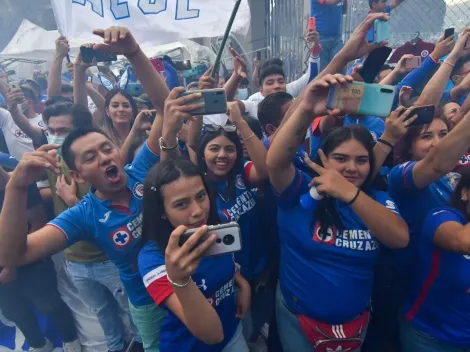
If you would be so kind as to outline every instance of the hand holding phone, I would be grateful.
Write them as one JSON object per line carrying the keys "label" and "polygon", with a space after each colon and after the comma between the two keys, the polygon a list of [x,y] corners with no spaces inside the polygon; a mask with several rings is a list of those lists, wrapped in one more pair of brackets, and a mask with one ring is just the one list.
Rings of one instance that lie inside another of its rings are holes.
{"label": "hand holding phone", "polygon": [[314,17],[310,17],[308,23],[308,31],[315,31],[316,29],[316,18]]}
{"label": "hand holding phone", "polygon": [[[183,286],[188,284],[191,277],[197,269],[204,253],[216,242],[216,236],[212,234],[208,236],[208,226],[205,225],[195,230],[189,238],[183,235],[187,229],[185,226],[178,226],[171,234],[165,252],[165,266],[167,276],[170,282]],[[186,241],[181,240],[186,237]]]}
{"label": "hand holding phone", "polygon": [[[202,254],[202,256],[214,256],[224,254],[233,253],[241,250],[242,248],[240,226],[235,222],[231,222],[226,224],[212,226],[208,226],[206,232],[199,237],[194,246],[194,249],[204,244],[211,236],[215,235],[215,240]],[[191,229],[185,232],[180,238],[179,245],[181,247],[191,239],[201,228],[197,229]]]}
{"label": "hand holding phone", "polygon": [[413,56],[415,57],[405,59],[405,68],[410,70],[411,69],[419,68],[421,65],[421,56]]}
{"label": "hand holding phone", "polygon": [[80,50],[82,61],[85,63],[92,63],[93,59],[96,59],[96,62],[105,62],[116,61],[118,57],[114,54],[102,51],[96,50],[95,50],[91,47],[82,46],[81,48],[80,46]]}
{"label": "hand holding phone", "polygon": [[373,83],[387,59],[392,51],[392,49],[388,47],[384,46],[379,48],[374,49],[367,57],[363,63],[362,68],[358,72],[361,77],[365,83]]}
{"label": "hand holding phone", "polygon": [[196,100],[192,100],[186,103],[191,105],[198,104],[200,105],[200,108],[186,111],[193,116],[205,115],[224,114],[227,112],[227,100],[225,90],[222,88],[212,89],[198,90],[181,93],[179,97],[183,97],[190,96],[193,94],[199,94],[200,98]]}
{"label": "hand holding phone", "polygon": [[444,39],[446,39],[454,35],[455,31],[455,28],[447,28],[446,30],[445,28],[444,35]]}
{"label": "hand holding phone", "polygon": [[[429,124],[433,121],[435,112],[435,106],[433,105],[428,105],[424,106],[421,106],[413,107],[409,113],[407,118],[405,119],[405,123],[408,122],[406,127],[411,127],[413,126]],[[414,116],[414,115],[418,115],[415,119],[411,121],[410,118]]]}

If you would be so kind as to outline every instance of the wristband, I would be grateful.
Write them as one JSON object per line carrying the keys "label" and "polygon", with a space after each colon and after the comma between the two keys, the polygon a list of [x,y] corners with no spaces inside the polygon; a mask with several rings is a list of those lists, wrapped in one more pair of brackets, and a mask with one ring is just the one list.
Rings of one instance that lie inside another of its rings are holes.
{"label": "wristband", "polygon": [[245,138],[241,138],[244,140],[242,141],[245,141],[255,136],[255,135],[254,131],[252,134]]}
{"label": "wristband", "polygon": [[381,143],[391,148],[393,148],[393,145],[389,142],[383,139],[378,139],[377,142]]}
{"label": "wristband", "polygon": [[361,191],[360,187],[359,189],[358,187],[357,192],[353,199],[346,204],[348,205],[352,205],[357,199]]}
{"label": "wristband", "polygon": [[454,68],[455,66],[456,65],[449,62],[446,60],[444,60],[443,63],[447,64],[452,67]]}
{"label": "wristband", "polygon": [[171,280],[169,276],[167,274],[167,278],[171,285],[172,285],[179,288],[183,288],[187,286],[192,280],[192,277],[190,276],[187,281],[183,284],[179,284]]}
{"label": "wristband", "polygon": [[179,143],[179,140],[176,136],[176,142],[174,146],[169,147],[165,146],[164,142],[163,141],[163,137],[160,137],[159,142],[160,149],[163,151],[169,151],[173,150],[177,148]]}

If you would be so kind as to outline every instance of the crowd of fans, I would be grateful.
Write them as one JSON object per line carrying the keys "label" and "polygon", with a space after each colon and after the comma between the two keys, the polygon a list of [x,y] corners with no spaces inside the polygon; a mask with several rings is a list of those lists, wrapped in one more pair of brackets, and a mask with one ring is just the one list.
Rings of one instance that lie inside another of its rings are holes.
{"label": "crowd of fans", "polygon": [[[261,340],[268,351],[464,352],[470,350],[470,263],[470,170],[470,49],[466,46],[470,31],[438,40],[433,51],[414,70],[406,67],[407,54],[394,66],[384,65],[374,82],[396,88],[395,100],[387,118],[348,114],[340,108],[329,109],[328,91],[343,88],[353,81],[361,81],[361,63],[374,49],[388,45],[367,40],[376,20],[388,21],[390,11],[401,2],[370,1],[371,12],[343,45],[340,34],[343,3],[333,0],[315,3],[316,30],[310,29],[307,34],[310,56],[307,72],[295,82],[286,83],[282,60],[274,58],[258,63],[252,75],[260,91],[248,97],[245,81],[248,76],[246,61],[231,48],[235,71],[220,83],[210,69],[189,87],[169,87],[126,28],[114,27],[93,32],[104,39],[92,49],[125,56],[146,94],[137,98],[117,87],[108,91],[87,81],[87,70],[97,62],[85,63],[79,54],[70,66],[74,86],[61,84],[62,68],[69,51],[67,39],[61,36],[56,43],[57,50],[48,77],[26,80],[17,88],[4,72],[0,78],[0,92],[7,105],[0,109],[0,125],[5,141],[5,153],[18,161],[16,167],[5,164],[0,170],[0,312],[23,332],[32,352],[49,352],[54,348],[37,323],[35,309],[48,317],[62,337],[64,352],[80,352],[86,341],[80,341],[74,316],[57,289],[56,271],[50,256],[64,251],[67,271],[83,302],[102,326],[109,351],[215,351],[232,352],[255,351]],[[217,241],[207,226],[237,222],[241,232],[242,251],[216,256],[203,255]],[[202,91],[223,86],[227,99],[227,115],[194,116],[192,111],[203,108]],[[414,107],[435,106],[435,115],[430,123],[415,125]],[[132,338],[126,338],[119,311],[125,312],[131,323]],[[305,206],[303,200],[313,192],[317,194],[314,206]],[[187,229],[196,230],[186,241],[182,240]]]}

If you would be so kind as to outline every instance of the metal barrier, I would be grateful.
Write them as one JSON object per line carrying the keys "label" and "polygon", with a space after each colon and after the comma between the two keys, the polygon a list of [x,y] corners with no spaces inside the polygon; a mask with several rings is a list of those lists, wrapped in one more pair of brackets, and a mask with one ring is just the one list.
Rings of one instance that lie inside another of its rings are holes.
{"label": "metal barrier", "polygon": [[[442,36],[445,28],[451,27],[455,27],[457,33],[462,31],[466,25],[470,25],[470,2],[458,0],[404,0],[400,5],[391,12],[390,21],[390,37],[389,41],[391,46],[395,48],[417,37],[417,36],[426,42],[436,43]],[[348,10],[344,25],[344,33],[346,40],[352,32],[366,16],[369,10],[369,4],[367,0],[348,0]]]}
{"label": "metal barrier", "polygon": [[303,19],[305,15],[304,10],[304,0],[265,0],[266,9],[265,16],[265,31],[266,35],[265,42],[265,46],[272,48],[269,57],[280,57],[284,62],[284,68],[288,82],[298,79],[306,69],[305,56],[307,52],[304,39],[305,29]]}

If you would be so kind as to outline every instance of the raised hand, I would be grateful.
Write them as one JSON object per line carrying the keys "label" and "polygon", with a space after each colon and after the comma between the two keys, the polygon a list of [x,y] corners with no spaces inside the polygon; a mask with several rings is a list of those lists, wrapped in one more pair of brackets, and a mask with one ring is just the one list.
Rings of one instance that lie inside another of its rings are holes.
{"label": "raised hand", "polygon": [[241,113],[239,103],[236,101],[232,102],[228,102],[228,110],[227,114],[229,118],[229,119],[235,126],[239,123],[244,120]]}
{"label": "raised hand", "polygon": [[215,78],[211,76],[214,66],[212,65],[204,74],[199,80],[198,85],[198,89],[200,90],[217,88],[218,84],[218,80]]}
{"label": "raised hand", "polygon": [[13,172],[8,183],[17,188],[26,188],[31,184],[36,182],[41,178],[45,171],[50,171],[59,176],[60,170],[60,165],[57,159],[57,150],[61,146],[56,144],[48,144],[42,146],[35,151],[30,153],[25,153]]}
{"label": "raised hand", "polygon": [[430,55],[432,59],[436,61],[449,54],[452,50],[455,44],[454,37],[455,36],[451,36],[445,39],[443,38],[445,37],[439,38],[441,39],[437,42],[433,51]]}
{"label": "raised hand", "polygon": [[247,69],[247,65],[245,61],[240,55],[234,48],[230,46],[229,50],[233,57],[234,72],[240,77],[243,79],[247,79],[247,72],[246,74]]}
{"label": "raised hand", "polygon": [[202,108],[204,103],[190,103],[202,97],[201,93],[195,93],[180,97],[181,94],[187,91],[182,87],[177,87],[172,90],[165,101],[163,135],[173,134],[176,135],[180,130],[185,120],[192,120],[192,115],[188,112]]}
{"label": "raised hand", "polygon": [[200,244],[198,243],[207,232],[209,228],[205,225],[200,228],[180,247],[179,245],[181,237],[187,229],[185,226],[180,226],[175,229],[170,236],[167,247],[165,251],[165,264],[168,277],[174,282],[178,284],[185,284],[197,269],[204,253],[209,247],[215,243],[216,235],[212,234]]}
{"label": "raised hand", "polygon": [[7,102],[8,109],[11,111],[15,111],[18,107],[18,105],[24,102],[25,98],[23,93],[21,89],[10,89],[7,93],[5,97],[5,98]]}
{"label": "raised hand", "polygon": [[339,74],[327,74],[321,78],[313,81],[308,85],[302,101],[300,105],[302,109],[310,111],[315,116],[322,116],[327,115],[338,116],[342,113],[338,108],[331,111],[327,108],[327,100],[330,87],[336,86],[339,87],[348,83],[353,82],[353,78],[350,76],[346,76]]}
{"label": "raised hand", "polygon": [[155,117],[156,111],[157,110],[142,110],[137,116],[134,122],[133,126],[137,131],[142,132],[150,130],[152,126],[152,119],[154,115]]}
{"label": "raised hand", "polygon": [[362,57],[369,53],[373,50],[379,47],[385,46],[389,42],[385,41],[378,44],[368,42],[367,37],[370,28],[372,28],[376,19],[379,19],[383,21],[388,21],[390,17],[386,14],[382,13],[376,13],[374,14],[369,14],[359,26],[355,30],[349,39],[341,50],[339,54],[343,56],[344,61],[348,62]]}
{"label": "raised hand", "polygon": [[396,110],[392,111],[385,121],[385,130],[382,138],[387,141],[394,145],[407,133],[409,127],[419,115],[410,116],[411,112],[413,111],[414,107],[406,108],[400,105]]}
{"label": "raised hand", "polygon": [[119,55],[132,56],[139,50],[139,46],[136,41],[131,32],[127,28],[123,27],[112,26],[107,29],[97,29],[93,31],[93,34],[100,36],[104,39],[104,44],[95,44],[92,49],[104,51],[109,53],[113,53]]}
{"label": "raised hand", "polygon": [[406,60],[414,58],[414,55],[410,54],[404,54],[397,63],[396,67],[394,68],[402,75],[411,72],[412,69],[410,69],[406,68]]}
{"label": "raised hand", "polygon": [[309,188],[315,186],[318,192],[332,197],[346,203],[350,202],[357,194],[357,187],[346,179],[342,174],[335,170],[328,168],[328,159],[320,148],[318,154],[321,160],[323,167],[311,161],[309,157],[305,154],[304,160],[309,167],[319,175],[317,177],[313,178],[309,185]]}
{"label": "raised hand", "polygon": [[457,59],[457,60],[469,54],[470,54],[470,49],[465,49],[465,45],[467,41],[470,36],[470,27],[466,27],[462,34],[461,34],[454,47],[450,54],[450,56],[456,57],[454,58]]}
{"label": "raised hand", "polygon": [[399,93],[399,104],[402,106],[407,106],[408,101],[410,101],[413,92],[413,88],[409,86],[402,86]]}
{"label": "raised hand", "polygon": [[55,41],[56,51],[56,55],[60,58],[65,58],[68,54],[70,50],[70,46],[68,41],[66,37],[62,36],[61,36]]}
{"label": "raised hand", "polygon": [[316,31],[309,30],[306,36],[306,41],[309,48],[311,50],[320,44],[320,36],[318,32]]}

